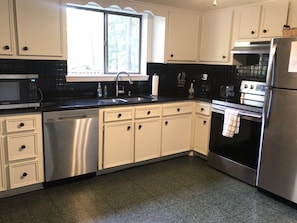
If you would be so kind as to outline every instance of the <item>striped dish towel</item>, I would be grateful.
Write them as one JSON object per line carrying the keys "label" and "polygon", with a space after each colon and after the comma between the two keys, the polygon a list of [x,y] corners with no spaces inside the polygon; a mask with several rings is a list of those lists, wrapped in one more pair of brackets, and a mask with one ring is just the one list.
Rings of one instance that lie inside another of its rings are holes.
{"label": "striped dish towel", "polygon": [[239,115],[239,111],[231,109],[225,109],[224,120],[222,135],[226,137],[232,138],[234,135],[239,133],[240,119]]}

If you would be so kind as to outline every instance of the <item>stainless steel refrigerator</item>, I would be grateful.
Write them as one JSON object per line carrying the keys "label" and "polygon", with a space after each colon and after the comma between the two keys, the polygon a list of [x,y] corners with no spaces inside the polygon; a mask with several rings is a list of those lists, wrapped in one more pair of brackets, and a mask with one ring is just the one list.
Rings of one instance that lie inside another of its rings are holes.
{"label": "stainless steel refrigerator", "polygon": [[263,110],[263,118],[260,154],[257,175],[257,186],[263,189],[293,202],[297,204],[297,38],[281,38],[272,40],[271,45],[267,72],[266,87],[265,104]]}

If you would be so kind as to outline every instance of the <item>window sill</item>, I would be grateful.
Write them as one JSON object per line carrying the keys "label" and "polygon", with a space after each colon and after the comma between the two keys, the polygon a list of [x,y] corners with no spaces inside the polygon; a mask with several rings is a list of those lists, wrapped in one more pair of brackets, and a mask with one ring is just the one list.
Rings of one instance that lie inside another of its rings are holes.
{"label": "window sill", "polygon": [[[66,75],[66,82],[108,82],[115,81],[116,77],[116,75],[107,75],[89,76],[82,76],[76,75],[78,76],[73,75],[69,76],[70,75]],[[147,81],[149,78],[149,76],[147,75],[130,75],[131,79],[134,81]],[[119,81],[128,81],[129,79],[126,75],[123,75],[119,76]]]}

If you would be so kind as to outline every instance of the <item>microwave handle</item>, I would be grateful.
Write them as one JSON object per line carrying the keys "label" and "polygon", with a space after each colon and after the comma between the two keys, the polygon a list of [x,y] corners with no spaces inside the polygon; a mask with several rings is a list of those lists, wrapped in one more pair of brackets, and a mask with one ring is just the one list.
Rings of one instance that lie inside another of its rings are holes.
{"label": "microwave handle", "polygon": [[42,90],[39,88],[38,87],[38,91],[40,96],[39,103],[42,103],[44,98]]}

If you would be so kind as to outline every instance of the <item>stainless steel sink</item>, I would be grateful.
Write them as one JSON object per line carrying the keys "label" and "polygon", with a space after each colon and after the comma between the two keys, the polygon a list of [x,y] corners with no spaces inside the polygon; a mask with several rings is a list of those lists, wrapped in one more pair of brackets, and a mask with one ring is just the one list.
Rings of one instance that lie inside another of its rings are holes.
{"label": "stainless steel sink", "polygon": [[132,97],[118,98],[114,98],[100,99],[98,100],[98,104],[118,104],[133,103],[150,102],[151,100],[151,98],[147,97],[142,97],[136,96],[138,97]]}

